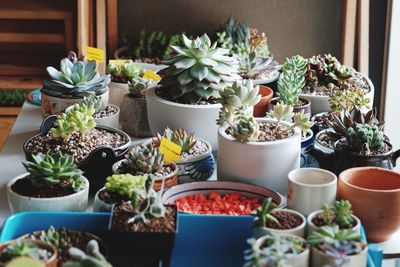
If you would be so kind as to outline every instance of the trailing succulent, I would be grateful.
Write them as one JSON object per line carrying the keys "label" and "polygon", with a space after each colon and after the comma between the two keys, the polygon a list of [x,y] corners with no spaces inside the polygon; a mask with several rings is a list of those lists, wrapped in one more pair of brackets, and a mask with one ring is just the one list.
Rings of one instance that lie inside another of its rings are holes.
{"label": "trailing succulent", "polygon": [[101,76],[99,72],[96,69],[96,61],[90,61],[86,63],[82,60],[78,60],[74,52],[70,52],[69,56],[61,60],[60,67],[60,71],[59,71],[53,67],[47,67],[47,71],[52,80],[44,81],[42,91],[44,93],[51,96],[62,97],[81,97],[88,92],[92,92],[98,95],[105,93],[108,89],[108,85],[110,82],[110,75]]}
{"label": "trailing succulent", "polygon": [[75,262],[69,262],[63,265],[63,267],[113,267],[100,252],[98,242],[95,240],[90,240],[86,247],[86,253],[78,248],[74,247],[69,248],[68,252],[70,256]]}
{"label": "trailing succulent", "polygon": [[360,88],[361,89],[343,90],[338,90],[332,94],[329,98],[329,104],[332,112],[336,112],[337,113],[343,110],[351,111],[354,108],[361,110],[363,108],[370,108],[370,99],[364,95],[364,90]]}
{"label": "trailing succulent", "polygon": [[4,264],[15,258],[20,257],[27,257],[37,259],[43,259],[41,258],[47,259],[51,257],[51,256],[47,255],[47,251],[45,250],[40,249],[35,243],[24,240],[17,240],[14,244],[10,244],[6,245],[0,254],[0,266],[7,266],[2,264]]}
{"label": "trailing succulent", "polygon": [[112,64],[108,64],[107,67],[107,72],[111,75],[111,79],[116,82],[125,83],[133,79],[134,78],[140,77],[144,72],[143,68],[138,64],[134,62],[131,60],[127,60],[124,64],[120,65]]}
{"label": "trailing succulent", "polygon": [[189,152],[196,144],[197,140],[195,137],[194,132],[189,134],[183,129],[181,128],[175,130],[171,130],[171,129],[167,127],[164,131],[163,135],[157,133],[157,137],[152,141],[154,142],[156,147],[159,147],[161,143],[162,138],[165,138],[170,141],[180,146],[181,148],[181,152],[184,152],[189,153]]}
{"label": "trailing succulent", "polygon": [[133,78],[131,82],[128,82],[129,88],[129,95],[135,98],[145,98],[146,93],[146,89],[156,84],[151,78],[150,80],[140,77],[135,77],[137,78]]}
{"label": "trailing succulent", "polygon": [[126,156],[128,167],[136,174],[149,174],[156,173],[164,164],[164,155],[160,153],[159,147],[155,147],[150,144],[146,145],[140,145],[132,147]]}
{"label": "trailing succulent", "polygon": [[131,199],[133,195],[134,191],[134,188],[136,188],[144,190],[144,188],[145,182],[147,178],[144,176],[136,176],[129,174],[115,174],[106,178],[105,189],[107,192],[119,195],[121,198],[126,199]]}
{"label": "trailing succulent", "polygon": [[32,161],[26,161],[22,163],[25,168],[30,174],[30,180],[33,186],[37,188],[50,187],[56,185],[67,188],[71,188],[75,191],[79,191],[82,187],[84,182],[83,177],[83,173],[74,162],[74,156],[62,155],[60,151],[59,153],[51,155],[47,154],[45,155],[40,153],[36,155],[32,155]]}
{"label": "trailing succulent", "polygon": [[382,131],[378,127],[374,125],[365,124],[361,124],[357,123],[356,125],[351,127],[347,129],[346,139],[348,143],[349,147],[351,151],[360,152],[366,155],[370,154],[372,150],[378,150],[384,146],[384,135]]}
{"label": "trailing succulent", "polygon": [[272,222],[275,224],[280,225],[279,221],[275,218],[271,212],[275,209],[277,208],[277,206],[272,200],[272,198],[269,198],[265,199],[261,207],[260,207],[252,213],[255,217],[254,223],[254,227],[265,227],[267,223],[268,222]]}
{"label": "trailing succulent", "polygon": [[238,68],[238,64],[235,59],[227,55],[228,49],[217,48],[217,43],[212,44],[208,36],[206,34],[195,39],[190,39],[183,35],[183,46],[170,46],[176,53],[171,59],[163,62],[170,66],[158,72],[162,78],[160,82],[161,88],[161,94],[168,99],[182,103],[191,104],[195,104],[204,99],[208,99],[211,97],[219,97],[218,92],[224,89],[227,85],[240,78],[237,74]]}
{"label": "trailing succulent", "polygon": [[338,227],[342,229],[345,228],[351,228],[352,224],[353,224],[354,220],[352,216],[353,213],[351,209],[351,203],[347,200],[339,200],[341,201],[337,201],[332,205],[328,205],[324,204],[322,208],[321,218],[325,224],[326,225],[331,225],[336,224],[340,226]]}

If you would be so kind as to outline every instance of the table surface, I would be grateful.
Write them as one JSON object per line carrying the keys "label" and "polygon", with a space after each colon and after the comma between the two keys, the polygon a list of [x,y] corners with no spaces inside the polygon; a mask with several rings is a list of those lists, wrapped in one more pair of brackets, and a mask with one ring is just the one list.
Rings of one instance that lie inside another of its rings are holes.
{"label": "table surface", "polygon": [[[42,120],[40,107],[34,105],[30,103],[25,102],[21,111],[0,154],[0,225],[2,225],[4,220],[10,215],[6,194],[6,185],[9,180],[25,171],[21,163],[25,159],[22,147],[24,141],[38,133],[40,125]],[[400,231],[398,231],[390,240],[380,244],[384,251],[385,257],[400,258]],[[134,139],[133,143],[143,141],[143,139]]]}

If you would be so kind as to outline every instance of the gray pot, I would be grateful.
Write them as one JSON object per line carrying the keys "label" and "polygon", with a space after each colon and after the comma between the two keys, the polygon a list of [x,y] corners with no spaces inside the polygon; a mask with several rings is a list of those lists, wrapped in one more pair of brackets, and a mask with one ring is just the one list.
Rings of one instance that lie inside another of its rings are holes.
{"label": "gray pot", "polygon": [[138,98],[130,97],[127,93],[122,100],[121,109],[120,122],[123,130],[132,136],[137,137],[149,137],[153,136],[150,130],[147,114],[146,99],[144,98]]}

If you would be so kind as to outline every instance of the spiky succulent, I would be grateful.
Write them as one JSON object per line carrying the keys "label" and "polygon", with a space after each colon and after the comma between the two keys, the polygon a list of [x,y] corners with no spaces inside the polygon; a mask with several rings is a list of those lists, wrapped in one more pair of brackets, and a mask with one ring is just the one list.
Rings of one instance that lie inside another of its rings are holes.
{"label": "spiky succulent", "polygon": [[326,225],[331,225],[335,223],[336,224],[340,226],[338,227],[342,229],[345,228],[349,228],[353,225],[354,220],[352,216],[353,213],[351,209],[351,203],[347,200],[339,200],[341,201],[337,201],[332,205],[328,205],[324,204],[322,208],[322,210],[321,217]]}
{"label": "spiky succulent", "polygon": [[257,57],[256,52],[251,52],[247,54],[237,55],[235,57],[239,63],[239,74],[242,78],[249,79],[257,79],[264,73],[268,71],[273,71],[276,67],[272,64],[270,64],[274,62],[273,61],[272,57],[265,58],[259,57]]}
{"label": "spiky succulent", "polygon": [[84,96],[82,101],[80,102],[83,104],[88,107],[93,106],[95,113],[99,112],[105,109],[107,105],[107,103],[103,101],[101,97],[93,94],[89,94],[86,96]]}
{"label": "spiky succulent", "polygon": [[277,94],[282,102],[287,105],[294,107],[298,103],[299,99],[299,95],[301,94],[302,90],[305,85],[305,80],[304,76],[306,72],[306,67],[307,61],[302,57],[297,55],[291,58],[287,58],[283,66],[281,74],[278,81],[278,90]]}
{"label": "spiky succulent", "polygon": [[150,80],[140,77],[135,77],[137,78],[133,78],[131,82],[128,82],[129,86],[129,95],[136,98],[145,98],[146,93],[146,89],[156,84],[151,78]]}
{"label": "spiky succulent", "polygon": [[364,90],[360,88],[360,89],[343,90],[338,90],[332,94],[329,98],[329,103],[330,107],[333,112],[341,112],[342,110],[346,110],[350,111],[354,108],[361,110],[363,108],[370,108],[370,99],[365,96]]}
{"label": "spiky succulent", "polygon": [[[18,240],[14,243],[13,243],[6,245],[3,249],[0,254],[0,266],[4,266],[3,264],[8,262],[13,259],[19,257],[27,257],[36,259],[40,259],[42,254],[40,249],[35,243],[31,242],[28,240]],[[48,255],[44,255],[42,256],[46,256]],[[50,257],[45,257],[48,258]]]}
{"label": "spiky succulent", "polygon": [[345,83],[352,75],[352,70],[348,67],[342,65],[335,57],[330,54],[320,55],[311,57],[308,61],[307,68],[307,72],[305,76],[308,83],[323,85],[327,86],[330,82],[335,85],[339,85]]}
{"label": "spiky succulent", "polygon": [[135,176],[131,174],[115,174],[106,178],[105,189],[107,192],[119,195],[122,198],[127,200],[131,199],[134,191],[134,188],[144,189],[145,182],[147,178],[144,176]]}
{"label": "spiky succulent", "polygon": [[60,97],[81,97],[88,92],[92,92],[98,95],[105,93],[108,89],[108,85],[110,82],[110,75],[101,76],[99,72],[96,69],[96,61],[90,61],[86,64],[84,61],[73,59],[73,63],[68,57],[61,60],[60,72],[53,67],[47,67],[47,71],[52,80],[44,81],[43,85],[42,92],[48,95]]}
{"label": "spiky succulent", "polygon": [[175,130],[171,130],[171,129],[167,127],[164,130],[163,136],[159,133],[157,133],[157,137],[154,140],[155,146],[160,146],[162,138],[165,138],[170,141],[180,146],[181,148],[181,152],[184,152],[189,153],[190,150],[196,145],[197,141],[196,137],[194,132],[188,134],[185,129],[181,128]]}
{"label": "spiky succulent", "polygon": [[140,77],[144,72],[143,68],[137,63],[131,60],[127,60],[124,64],[120,65],[112,64],[108,64],[107,68],[107,72],[111,75],[112,80],[116,82],[125,83],[133,79],[133,78]]}
{"label": "spiky succulent", "polygon": [[346,139],[349,145],[350,150],[357,152],[361,152],[368,156],[371,152],[371,150],[376,150],[384,146],[384,135],[382,131],[378,129],[378,127],[374,125],[365,124],[361,124],[357,123],[356,125],[347,129]]}
{"label": "spiky succulent", "polygon": [[309,236],[307,240],[310,245],[329,244],[333,244],[337,241],[347,242],[350,241],[361,241],[361,237],[359,233],[357,233],[357,231],[349,229],[339,229],[339,225],[335,225],[331,226],[323,226],[318,228],[312,232]]}
{"label": "spiky succulent", "polygon": [[78,248],[74,247],[69,248],[68,252],[70,256],[75,262],[68,262],[62,266],[65,267],[112,267],[112,266],[101,253],[99,249],[99,246],[96,240],[90,240],[86,247],[86,253]]}
{"label": "spiky succulent", "polygon": [[262,205],[256,210],[252,213],[255,217],[254,223],[254,227],[265,227],[267,222],[272,222],[278,225],[280,224],[276,217],[273,216],[272,211],[277,208],[277,206],[272,200],[272,198],[266,198],[268,199],[264,199],[264,201]]}
{"label": "spiky succulent", "polygon": [[151,174],[157,172],[164,164],[164,157],[161,153],[158,147],[153,146],[150,144],[146,145],[140,145],[132,147],[126,156],[127,161],[128,165],[132,170],[136,174]]}
{"label": "spiky succulent", "polygon": [[238,65],[236,60],[231,57],[227,56],[228,50],[216,47],[217,43],[211,44],[212,43],[206,34],[193,40],[182,35],[184,46],[171,46],[177,54],[169,60],[163,62],[170,66],[158,72],[162,78],[160,85],[162,86],[161,91],[165,97],[181,103],[194,104],[201,100],[219,96],[218,92],[224,89],[227,85],[240,78],[237,74]]}
{"label": "spiky succulent", "polygon": [[260,135],[259,126],[257,122],[253,116],[244,114],[240,114],[235,120],[235,121],[234,125],[230,128],[229,133],[237,140],[241,142],[246,142],[253,141],[257,140],[259,135]]}
{"label": "spiky succulent", "polygon": [[59,153],[51,155],[47,154],[45,155],[40,153],[36,155],[32,155],[32,161],[26,161],[22,163],[25,168],[30,174],[30,180],[33,186],[38,188],[49,187],[56,185],[58,185],[62,187],[71,188],[76,191],[80,190],[84,182],[83,177],[83,173],[74,162],[74,156],[62,155],[60,151]]}

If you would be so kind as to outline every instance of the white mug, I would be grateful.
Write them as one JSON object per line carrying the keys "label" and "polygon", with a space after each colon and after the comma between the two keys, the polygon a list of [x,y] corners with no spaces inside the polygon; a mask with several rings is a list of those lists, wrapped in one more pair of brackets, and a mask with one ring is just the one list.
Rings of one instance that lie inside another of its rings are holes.
{"label": "white mug", "polygon": [[337,176],[333,173],[326,170],[315,168],[302,168],[291,171],[288,175],[288,187],[287,204],[288,208],[295,210],[306,216],[312,212],[318,210],[320,210],[323,204],[333,204],[336,198],[337,186]]}

